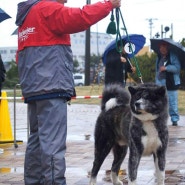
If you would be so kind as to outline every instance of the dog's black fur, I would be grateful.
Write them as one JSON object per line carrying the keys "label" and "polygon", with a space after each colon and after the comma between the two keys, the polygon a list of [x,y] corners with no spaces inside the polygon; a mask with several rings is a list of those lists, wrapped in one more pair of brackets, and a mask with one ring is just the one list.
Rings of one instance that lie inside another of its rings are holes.
{"label": "dog's black fur", "polygon": [[128,87],[129,92],[120,85],[110,85],[105,87],[102,100],[101,108],[101,112],[97,119],[95,130],[95,157],[91,174],[90,185],[95,185],[98,172],[104,160],[111,150],[112,149],[114,155],[114,159],[111,170],[112,181],[114,185],[122,185],[122,182],[118,179],[118,174],[121,165],[127,153],[128,145],[130,150],[129,156],[128,175],[128,184],[132,185],[136,184],[138,166],[142,155],[153,155],[156,167],[157,185],[164,185],[165,156],[167,148],[168,138],[167,119],[168,117],[166,89],[150,83],[151,84],[144,84],[134,87]]}

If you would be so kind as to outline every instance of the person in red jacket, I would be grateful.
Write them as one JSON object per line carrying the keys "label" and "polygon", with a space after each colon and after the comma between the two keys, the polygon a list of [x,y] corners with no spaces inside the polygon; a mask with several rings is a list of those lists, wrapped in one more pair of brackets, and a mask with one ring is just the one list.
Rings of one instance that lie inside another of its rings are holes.
{"label": "person in red jacket", "polygon": [[30,128],[30,134],[27,145],[24,168],[24,177],[25,185],[66,185],[65,172],[66,168],[65,159],[66,146],[67,124],[67,101],[71,99],[75,94],[73,75],[73,60],[70,39],[70,34],[86,30],[92,25],[105,17],[115,8],[120,7],[120,0],[105,0],[89,5],[85,5],[82,9],[78,8],[73,8],[65,6],[66,0],[28,0],[18,4],[18,10],[16,20],[16,24],[18,27],[18,51],[17,53],[19,77],[22,91],[26,103],[28,103],[28,113]]}

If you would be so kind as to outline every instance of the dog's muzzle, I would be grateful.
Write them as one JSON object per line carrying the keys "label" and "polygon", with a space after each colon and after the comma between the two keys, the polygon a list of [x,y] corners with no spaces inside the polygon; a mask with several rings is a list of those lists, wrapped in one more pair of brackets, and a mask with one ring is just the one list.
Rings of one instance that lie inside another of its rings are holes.
{"label": "dog's muzzle", "polygon": [[135,107],[135,111],[141,111],[145,109],[144,102],[144,100],[142,99],[140,99],[136,101],[134,105]]}

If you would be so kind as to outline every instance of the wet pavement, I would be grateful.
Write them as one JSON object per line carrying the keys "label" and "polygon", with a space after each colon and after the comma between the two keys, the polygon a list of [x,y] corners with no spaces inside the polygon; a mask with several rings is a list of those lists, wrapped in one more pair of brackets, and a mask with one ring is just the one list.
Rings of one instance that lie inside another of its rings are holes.
{"label": "wet pavement", "polygon": [[[66,161],[67,165],[66,176],[68,185],[88,185],[89,179],[89,173],[93,164],[94,142],[93,135],[95,122],[101,108],[97,105],[85,105],[73,104],[68,107],[68,129],[67,146]],[[0,154],[0,185],[24,185],[23,176],[24,157],[27,138],[27,106],[22,103],[16,103],[16,140],[20,141],[17,148],[15,148],[13,143],[5,144],[0,144]],[[170,137],[169,142],[169,146],[167,151],[166,172],[166,185],[185,185],[185,116],[181,116],[178,127],[171,126],[171,122],[169,120],[169,133]],[[138,174],[138,185],[155,185],[154,172],[154,166],[152,157],[143,157],[140,162]],[[111,153],[110,153],[104,162],[99,173],[97,180],[97,185],[107,185],[111,184],[109,176],[109,170],[110,170],[113,157]],[[128,153],[121,167],[120,177],[125,185],[127,184],[127,177],[126,173],[128,157]],[[12,131],[14,128],[14,108],[13,103],[9,103],[10,117],[11,115]]]}

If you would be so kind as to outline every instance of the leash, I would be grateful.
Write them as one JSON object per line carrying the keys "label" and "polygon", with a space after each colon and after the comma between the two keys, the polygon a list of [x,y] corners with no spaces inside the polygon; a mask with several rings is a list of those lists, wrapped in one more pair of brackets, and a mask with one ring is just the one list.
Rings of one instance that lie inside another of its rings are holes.
{"label": "leash", "polygon": [[[120,8],[116,8],[116,18],[117,30],[115,27],[116,31],[116,48],[119,53],[121,53],[123,48],[123,43],[121,42],[120,48],[118,45],[118,41],[122,40],[119,27],[120,25],[120,16],[123,24],[123,29],[125,32],[128,40],[129,46],[131,50],[133,58],[136,68],[138,79],[139,77],[141,82],[143,85],[142,75],[137,61],[132,47],[132,44],[129,37],[125,23],[121,12]],[[111,24],[113,25],[114,18],[113,16],[113,12],[112,10],[111,19],[112,23]],[[128,60],[131,66],[132,67],[133,67],[130,61],[131,60]],[[115,30],[114,33],[112,31],[112,35],[113,34],[115,34]]]}

